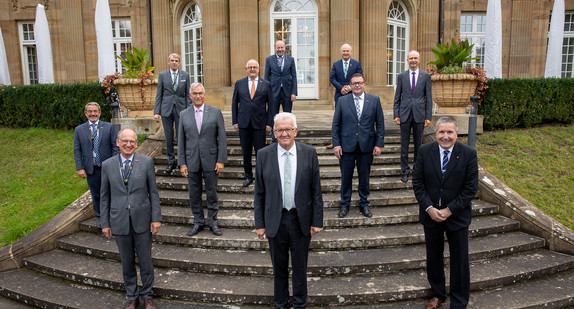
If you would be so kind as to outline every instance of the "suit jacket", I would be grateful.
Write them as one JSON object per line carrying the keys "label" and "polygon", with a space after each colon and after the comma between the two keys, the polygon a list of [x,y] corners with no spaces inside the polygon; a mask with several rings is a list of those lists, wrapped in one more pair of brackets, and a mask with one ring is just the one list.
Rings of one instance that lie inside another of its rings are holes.
{"label": "suit jacket", "polygon": [[[283,205],[282,198],[282,181],[279,169],[277,144],[272,144],[259,150],[257,157],[254,202],[255,229],[265,228],[268,237],[274,237],[278,230],[281,218]],[[323,204],[320,180],[318,157],[315,148],[301,143],[296,143],[297,161],[294,201],[303,235],[309,235],[311,226],[316,227],[323,227]]]}
{"label": "suit jacket", "polygon": [[409,116],[411,109],[413,113],[413,118],[416,123],[421,123],[432,118],[432,106],[431,75],[425,71],[419,69],[419,75],[416,84],[414,94],[412,91],[409,74],[410,69],[399,74],[397,80],[397,86],[395,92],[393,112],[394,118],[400,118],[400,122],[405,122]]}
{"label": "suit jacket", "polygon": [[271,83],[273,95],[276,99],[280,94],[282,84],[286,96],[290,96],[292,94],[297,95],[297,79],[296,68],[294,58],[288,55],[284,54],[283,59],[283,72],[277,63],[277,58],[276,53],[266,58],[265,67],[265,73],[264,78]]}
{"label": "suit jacket", "polygon": [[[456,231],[470,225],[471,221],[471,201],[475,196],[478,190],[478,167],[476,150],[466,145],[456,142],[453,148],[444,178],[442,177],[439,147],[437,141],[420,146],[414,168],[412,180],[414,192],[419,204],[419,220],[424,226],[432,228],[438,223],[431,219],[425,210],[431,205],[440,209],[448,207],[453,214],[445,222],[448,229],[452,231]],[[438,206],[440,198],[442,206]]]}
{"label": "suit jacket", "polygon": [[158,83],[154,108],[154,114],[159,114],[164,117],[170,117],[174,105],[174,101],[178,114],[192,104],[189,95],[191,82],[189,74],[183,70],[178,70],[178,85],[177,90],[173,90],[172,74],[170,69],[159,73]]}
{"label": "suit jacket", "polygon": [[[74,134],[74,158],[77,171],[78,170],[84,169],[88,175],[92,175],[94,164],[93,149],[91,135],[91,128],[88,121],[76,127]],[[100,120],[98,123],[98,127],[100,139],[99,151],[101,162],[103,162],[110,157],[119,153],[119,149],[115,142],[117,137],[114,129],[111,123],[105,122]]]}
{"label": "suit jacket", "polygon": [[375,146],[384,147],[384,116],[379,97],[365,93],[363,108],[360,123],[358,119],[353,95],[342,96],[339,101],[336,107],[332,123],[332,142],[334,147],[341,146],[344,152],[354,152],[358,143],[361,152],[372,152]]}
{"label": "suit jacket", "polygon": [[214,170],[216,162],[223,163],[227,163],[227,142],[223,116],[219,108],[210,106],[204,104],[204,113],[201,125],[200,133],[198,133],[195,117],[195,110],[193,105],[181,112],[178,133],[178,159],[179,165],[187,165],[189,172],[198,172],[200,164],[206,170]]}
{"label": "suit jacket", "polygon": [[248,128],[250,120],[254,129],[264,129],[268,126],[273,127],[273,118],[277,111],[276,107],[274,105],[272,89],[270,82],[260,78],[253,99],[250,96],[250,90],[248,86],[248,77],[238,80],[235,85],[232,100],[232,121],[233,125],[238,124],[239,128]]}
{"label": "suit jacket", "polygon": [[127,188],[124,184],[120,169],[121,160],[119,155],[114,156],[105,161],[102,166],[101,195],[100,206],[101,214],[100,221],[102,229],[111,227],[113,235],[128,235],[130,228],[129,220],[131,216],[134,231],[137,233],[149,232],[151,222],[158,222],[162,221],[159,197],[156,184],[154,164],[152,158],[141,154],[135,153],[133,159],[133,166]]}
{"label": "suit jacket", "polygon": [[362,74],[363,72],[360,61],[351,58],[349,61],[348,71],[346,77],[344,75],[343,60],[338,60],[333,63],[332,69],[330,74],[330,78],[331,84],[336,88],[334,97],[336,103],[338,100],[342,95],[341,94],[342,87],[350,84],[350,80],[353,74],[358,73]]}

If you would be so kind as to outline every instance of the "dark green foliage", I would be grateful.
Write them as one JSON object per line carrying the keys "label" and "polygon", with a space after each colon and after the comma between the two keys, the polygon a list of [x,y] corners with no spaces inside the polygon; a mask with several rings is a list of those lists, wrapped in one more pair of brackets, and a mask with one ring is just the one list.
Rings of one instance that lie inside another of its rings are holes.
{"label": "dark green foliage", "polygon": [[38,127],[45,128],[70,129],[86,121],[83,111],[86,103],[94,101],[100,104],[102,108],[101,119],[107,121],[111,119],[111,111],[109,106],[108,97],[104,95],[103,89],[98,81],[89,83],[57,84],[0,86],[0,126],[16,128]]}
{"label": "dark green foliage", "polygon": [[551,123],[562,123],[569,124],[574,122],[574,78],[537,78],[535,79],[493,79],[489,80],[483,103],[480,108],[480,113],[484,115],[484,128],[488,130],[499,128],[527,128],[537,125]]}

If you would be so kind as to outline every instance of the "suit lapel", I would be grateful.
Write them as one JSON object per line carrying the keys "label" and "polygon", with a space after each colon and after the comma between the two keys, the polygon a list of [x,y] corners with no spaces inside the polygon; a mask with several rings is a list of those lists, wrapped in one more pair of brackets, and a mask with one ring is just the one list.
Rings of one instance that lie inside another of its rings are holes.
{"label": "suit lapel", "polygon": [[302,147],[296,146],[297,152],[297,160],[296,173],[295,190],[294,199],[297,194],[303,173],[303,166],[302,162],[303,156]]}
{"label": "suit lapel", "polygon": [[435,145],[432,147],[431,152],[431,157],[432,165],[434,170],[437,175],[438,179],[442,179],[442,175],[440,159],[440,154],[438,148],[439,148],[438,143],[435,142]]}
{"label": "suit lapel", "polygon": [[453,150],[448,163],[446,172],[444,177],[442,181],[446,181],[447,179],[452,173],[456,168],[456,166],[460,158],[461,154],[461,149],[458,145],[458,142],[454,144]]}
{"label": "suit lapel", "polygon": [[[271,156],[272,156],[271,163],[272,165],[270,170],[273,171],[277,171],[276,174],[276,183],[278,187],[278,191],[280,195],[281,199],[281,201],[283,200],[282,181],[279,166],[278,157],[278,153],[277,146],[274,147],[272,147]],[[282,204],[279,206],[282,207]]]}
{"label": "suit lapel", "polygon": [[135,153],[134,153],[132,165],[132,169],[129,180],[128,181],[128,187],[127,189],[130,193],[133,187],[134,179],[135,179],[134,176],[138,174],[138,172],[141,168],[141,163],[139,160],[139,156]]}
{"label": "suit lapel", "polygon": [[349,94],[343,97],[346,98],[348,108],[349,108],[351,114],[354,115],[354,119],[358,122],[358,116],[356,110],[356,108],[354,102],[354,96],[353,94]]}
{"label": "suit lapel", "polygon": [[108,178],[111,179],[118,179],[119,185],[115,186],[122,189],[119,189],[127,193],[128,191],[125,185],[124,184],[123,178],[121,172],[121,167],[122,163],[121,154],[117,154],[119,155],[114,156],[114,161],[116,162],[112,168],[111,174],[112,172],[112,175]]}

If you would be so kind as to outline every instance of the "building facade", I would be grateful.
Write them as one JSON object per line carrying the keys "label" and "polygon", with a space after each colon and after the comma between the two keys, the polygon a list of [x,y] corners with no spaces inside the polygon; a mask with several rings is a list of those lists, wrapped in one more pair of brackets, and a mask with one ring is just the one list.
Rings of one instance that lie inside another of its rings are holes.
{"label": "building facade", "polygon": [[[430,69],[426,63],[434,60],[431,50],[440,41],[448,41],[452,38],[466,38],[475,44],[474,54],[481,58],[484,54],[484,28],[487,0],[187,0],[109,0],[112,19],[115,51],[119,55],[131,46],[150,49],[157,73],[168,68],[167,57],[172,52],[182,55],[182,66],[195,80],[206,84],[209,104],[229,109],[234,81],[246,76],[245,65],[249,59],[257,59],[263,72],[264,59],[272,53],[275,40],[282,39],[286,42],[287,52],[296,59],[299,94],[295,107],[299,104],[331,107],[334,89],[330,84],[329,75],[333,61],[340,59],[339,48],[344,42],[353,46],[353,57],[361,61],[367,82],[367,92],[380,96],[385,109],[391,108],[397,74],[407,69],[406,55],[411,48],[421,51],[421,68]],[[32,84],[37,82],[37,68],[34,35],[34,22],[37,3],[45,5],[51,36],[55,81],[59,83],[83,82],[98,80],[97,50],[94,15],[97,0],[6,0],[0,2],[0,22],[7,54],[12,84]],[[550,18],[553,5],[553,0],[501,0],[503,27],[503,78],[541,77],[544,73]],[[574,49],[574,1],[565,1],[566,13],[562,76],[572,77]],[[483,65],[482,58],[472,64],[479,66]],[[123,70],[118,61],[117,71]]]}

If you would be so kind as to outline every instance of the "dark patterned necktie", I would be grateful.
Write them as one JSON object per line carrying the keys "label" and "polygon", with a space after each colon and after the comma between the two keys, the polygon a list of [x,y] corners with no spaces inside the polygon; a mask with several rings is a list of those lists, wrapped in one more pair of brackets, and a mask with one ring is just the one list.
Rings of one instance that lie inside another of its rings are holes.
{"label": "dark patterned necktie", "polygon": [[442,167],[441,172],[442,170],[442,175],[443,179],[446,172],[447,166],[449,162],[449,156],[448,158],[449,150],[444,150],[443,154]]}

